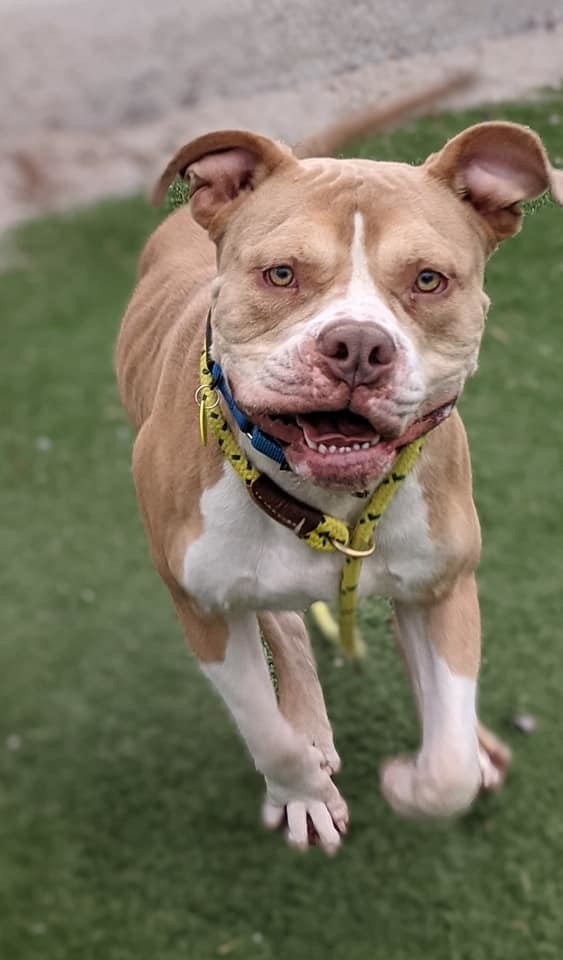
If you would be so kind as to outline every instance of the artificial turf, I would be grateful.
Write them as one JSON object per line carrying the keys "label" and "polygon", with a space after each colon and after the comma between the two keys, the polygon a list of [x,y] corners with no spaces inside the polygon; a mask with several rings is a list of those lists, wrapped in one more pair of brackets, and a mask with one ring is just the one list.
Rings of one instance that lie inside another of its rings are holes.
{"label": "artificial turf", "polygon": [[[167,596],[151,566],[137,512],[129,469],[131,438],[116,397],[110,358],[121,312],[132,287],[138,250],[157,217],[137,198],[30,225],[18,235],[16,265],[0,277],[1,365],[0,770],[0,954],[3,960],[207,960],[217,957],[272,960],[541,960],[563,953],[563,750],[561,737],[563,532],[561,377],[561,318],[563,299],[563,212],[552,206],[528,216],[522,233],[492,258],[488,274],[491,309],[479,373],[466,390],[461,407],[471,438],[477,500],[485,534],[480,579],[485,639],[481,705],[484,718],[512,744],[516,761],[503,793],[478,802],[472,813],[454,824],[431,826],[401,821],[388,810],[377,790],[377,768],[383,757],[414,747],[417,735],[409,691],[378,603],[361,610],[371,655],[362,673],[336,663],[333,649],[317,644],[318,659],[344,767],[340,782],[352,809],[352,828],[341,853],[332,862],[315,850],[303,858],[257,826],[262,785],[218,701],[187,653]],[[494,115],[529,123],[543,135],[553,160],[563,166],[563,96],[559,93],[537,103],[433,118],[363,146],[364,152],[382,158],[419,160],[462,126]],[[538,731],[526,739],[509,725],[515,710],[537,715]]]}

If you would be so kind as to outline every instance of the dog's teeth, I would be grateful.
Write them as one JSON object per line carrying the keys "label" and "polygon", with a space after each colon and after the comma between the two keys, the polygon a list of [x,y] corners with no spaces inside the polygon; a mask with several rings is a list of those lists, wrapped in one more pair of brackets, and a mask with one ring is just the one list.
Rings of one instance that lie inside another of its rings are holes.
{"label": "dog's teeth", "polygon": [[338,446],[334,444],[328,445],[324,443],[317,443],[309,438],[305,432],[304,434],[305,442],[309,448],[321,454],[345,454],[362,450],[366,450],[375,445],[379,442],[380,437],[376,436],[370,441],[365,441],[360,444],[357,442],[350,446],[348,445]]}

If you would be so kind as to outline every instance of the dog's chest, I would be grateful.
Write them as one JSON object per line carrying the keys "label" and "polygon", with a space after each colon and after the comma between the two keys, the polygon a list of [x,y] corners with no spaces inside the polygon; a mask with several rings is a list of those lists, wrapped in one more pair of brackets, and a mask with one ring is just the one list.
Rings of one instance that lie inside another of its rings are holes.
{"label": "dog's chest", "polygon": [[[204,526],[202,535],[186,548],[183,567],[183,586],[207,610],[249,609],[303,609],[316,600],[330,600],[336,598],[343,561],[341,554],[316,551],[263,513],[253,502],[232,470],[228,466],[218,483],[203,494],[200,505]],[[422,589],[436,578],[440,565],[439,551],[429,535],[426,506],[417,480],[412,475],[405,482],[384,515],[376,532],[377,550],[363,563],[359,595],[384,595],[404,600],[415,599]]]}

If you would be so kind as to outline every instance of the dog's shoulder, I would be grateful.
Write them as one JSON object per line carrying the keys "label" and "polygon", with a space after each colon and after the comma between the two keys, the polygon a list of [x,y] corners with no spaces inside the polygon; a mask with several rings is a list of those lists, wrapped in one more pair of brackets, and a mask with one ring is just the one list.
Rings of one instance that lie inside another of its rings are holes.
{"label": "dog's shoulder", "polygon": [[478,562],[481,546],[480,526],[473,498],[473,484],[468,439],[462,419],[456,409],[450,417],[428,436],[417,469],[417,477],[426,505],[430,534],[435,543],[446,545],[451,553],[452,568],[473,569]]}

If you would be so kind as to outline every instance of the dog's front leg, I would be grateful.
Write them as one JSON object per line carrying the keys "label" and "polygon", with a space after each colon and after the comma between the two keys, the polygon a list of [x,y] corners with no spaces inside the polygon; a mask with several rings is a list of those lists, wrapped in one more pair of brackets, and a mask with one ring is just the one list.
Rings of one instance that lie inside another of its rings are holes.
{"label": "dog's front leg", "polygon": [[278,698],[281,711],[293,727],[307,736],[308,740],[322,751],[329,774],[334,774],[340,770],[341,762],[334,745],[333,735],[307,629],[302,617],[296,612],[269,612],[259,614],[259,625],[272,654],[278,682]]}
{"label": "dog's front leg", "polygon": [[176,593],[175,604],[188,640],[204,672],[223,699],[233,717],[258,769],[266,779],[266,797],[263,810],[264,823],[268,828],[276,829],[287,818],[289,844],[304,850],[309,845],[309,822],[313,825],[318,842],[328,854],[335,852],[347,827],[348,817],[347,806],[332,780],[323,753],[311,743],[308,737],[290,724],[279,708],[260,639],[257,619],[254,614],[231,614],[225,617],[202,615],[187,597]]}
{"label": "dog's front leg", "polygon": [[479,746],[476,707],[477,680],[480,656],[480,619],[476,585],[474,575],[459,578],[447,596],[428,604],[395,603],[401,644],[416,696],[421,725],[422,741],[418,755],[412,758],[400,757],[387,762],[382,770],[382,789],[388,801],[397,812],[406,815],[451,815],[467,810],[479,790],[483,775]]}

